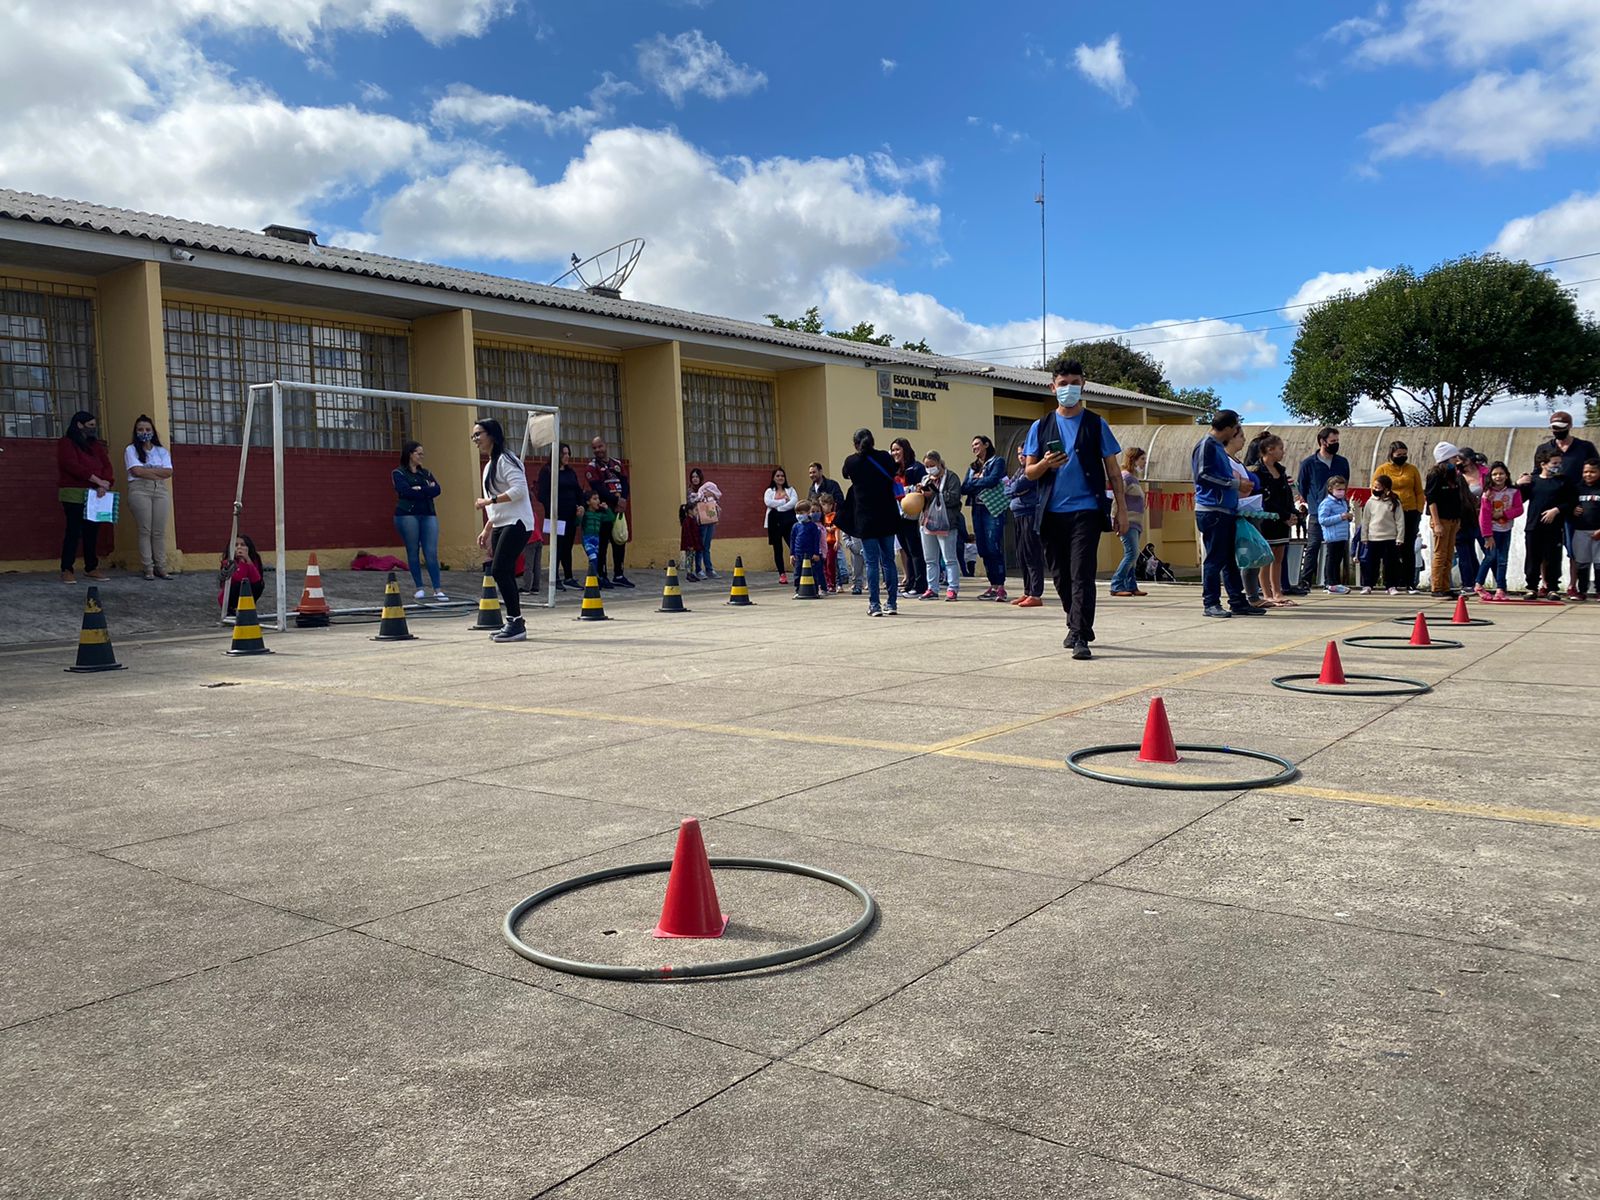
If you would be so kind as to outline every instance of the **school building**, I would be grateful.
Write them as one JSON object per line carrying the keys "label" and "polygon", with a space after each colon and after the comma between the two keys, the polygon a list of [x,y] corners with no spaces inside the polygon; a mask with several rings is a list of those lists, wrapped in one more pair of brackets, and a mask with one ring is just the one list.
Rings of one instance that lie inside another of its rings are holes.
{"label": "school building", "polygon": [[[322,245],[311,231],[275,226],[252,232],[0,189],[0,525],[0,570],[54,570],[63,524],[56,492],[55,443],[75,410],[94,411],[123,485],[122,455],[137,416],[149,413],[174,457],[168,563],[210,568],[226,541],[238,471],[247,386],[276,379],[469,397],[519,431],[496,401],[557,405],[563,433],[580,465],[597,433],[629,467],[633,497],[630,566],[660,566],[678,549],[678,513],[690,467],[699,466],[725,493],[718,564],[740,552],[755,570],[767,565],[761,495],[776,464],[803,488],[806,463],[818,459],[835,476],[857,427],[871,427],[884,447],[896,435],[964,465],[972,436],[986,432],[1006,451],[1050,403],[1050,381],[1043,372],[814,336],[632,300]],[[286,557],[297,568],[311,549],[333,567],[360,551],[399,554],[389,478],[403,438],[418,438],[440,483],[441,558],[456,569],[475,568],[479,461],[468,437],[476,414],[470,408],[300,392],[286,397]],[[242,525],[264,551],[274,545],[270,421],[259,408],[251,433]],[[1193,431],[1192,408],[1089,382],[1089,403],[1119,428],[1172,424],[1178,441]],[[119,526],[102,534],[102,551],[114,566],[138,566],[136,533],[126,504]]]}

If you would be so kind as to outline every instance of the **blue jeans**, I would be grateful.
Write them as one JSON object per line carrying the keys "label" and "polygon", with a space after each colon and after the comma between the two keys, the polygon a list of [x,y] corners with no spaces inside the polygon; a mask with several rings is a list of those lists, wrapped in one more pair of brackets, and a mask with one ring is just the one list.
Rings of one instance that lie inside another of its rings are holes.
{"label": "blue jeans", "polygon": [[[1509,564],[1509,548],[1511,543],[1512,531],[1492,531],[1492,541],[1486,546],[1483,561],[1477,573],[1476,583],[1481,587],[1487,582],[1492,572],[1501,591],[1506,590]],[[1463,587],[1467,586],[1463,578]]]}
{"label": "blue jeans", "polygon": [[880,572],[886,585],[888,607],[897,608],[898,584],[898,575],[895,563],[895,538],[891,536],[879,538],[861,538],[862,542],[869,593],[869,611],[880,608]]}
{"label": "blue jeans", "polygon": [[394,523],[403,540],[407,554],[409,570],[417,589],[423,589],[421,566],[418,553],[426,557],[432,588],[435,592],[441,590],[438,557],[438,518],[433,515],[421,516],[395,515]]}
{"label": "blue jeans", "polygon": [[984,565],[988,582],[993,587],[1002,587],[1007,579],[1003,545],[1005,514],[996,517],[980,503],[973,506],[973,539],[977,546],[979,556]]}
{"label": "blue jeans", "polygon": [[954,529],[936,532],[924,528],[921,535],[924,555],[927,565],[927,578],[928,590],[939,591],[942,573],[944,589],[952,595],[958,594],[961,574],[957,545],[958,535]]}
{"label": "blue jeans", "polygon": [[696,552],[694,566],[697,573],[708,574],[714,570],[711,558],[711,548],[716,528],[716,523],[699,525],[702,544],[701,549]]}
{"label": "blue jeans", "polygon": [[1235,514],[1217,511],[1204,511],[1197,514],[1197,525],[1202,536],[1203,548],[1202,582],[1203,602],[1206,607],[1220,606],[1222,590],[1226,588],[1231,608],[1242,608],[1246,606],[1240,571],[1235,561],[1235,539],[1238,519]]}
{"label": "blue jeans", "polygon": [[1455,541],[1456,558],[1462,588],[1469,589],[1480,573],[1479,548],[1482,541],[1475,523],[1464,519]]}
{"label": "blue jeans", "polygon": [[1128,531],[1119,537],[1123,548],[1123,557],[1115,571],[1110,582],[1111,592],[1124,591],[1137,591],[1137,582],[1135,574],[1135,566],[1140,548],[1139,544],[1143,531],[1142,524],[1129,524]]}

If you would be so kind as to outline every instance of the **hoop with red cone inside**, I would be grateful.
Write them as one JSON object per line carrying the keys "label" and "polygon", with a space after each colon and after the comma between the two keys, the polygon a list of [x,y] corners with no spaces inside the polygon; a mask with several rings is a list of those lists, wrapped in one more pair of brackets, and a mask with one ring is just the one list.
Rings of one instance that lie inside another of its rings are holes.
{"label": "hoop with red cone inside", "polygon": [[1137,762],[1172,764],[1180,761],[1162,698],[1153,696],[1150,705]]}
{"label": "hoop with red cone inside", "polygon": [[681,822],[661,916],[653,935],[658,938],[720,938],[725,931],[729,918],[721,912],[707,854],[698,821],[687,817]]}
{"label": "hoop with red cone inside", "polygon": [[1320,673],[1317,680],[1318,685],[1341,686],[1348,684],[1342,665],[1336,642],[1328,641]]}
{"label": "hoop with red cone inside", "polygon": [[1416,616],[1409,644],[1413,646],[1428,646],[1432,644],[1425,615],[1420,612]]}

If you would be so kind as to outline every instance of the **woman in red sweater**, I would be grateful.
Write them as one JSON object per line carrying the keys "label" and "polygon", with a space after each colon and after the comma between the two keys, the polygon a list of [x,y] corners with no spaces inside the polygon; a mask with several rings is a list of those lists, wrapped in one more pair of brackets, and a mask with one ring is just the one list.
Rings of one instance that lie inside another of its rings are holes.
{"label": "woman in red sweater", "polygon": [[65,525],[60,566],[62,583],[75,583],[74,564],[80,544],[87,579],[102,581],[110,578],[99,571],[97,548],[99,523],[84,521],[85,494],[91,490],[103,497],[115,484],[107,446],[97,438],[97,419],[93,413],[79,411],[72,417],[67,433],[57,441],[58,495],[64,513]]}

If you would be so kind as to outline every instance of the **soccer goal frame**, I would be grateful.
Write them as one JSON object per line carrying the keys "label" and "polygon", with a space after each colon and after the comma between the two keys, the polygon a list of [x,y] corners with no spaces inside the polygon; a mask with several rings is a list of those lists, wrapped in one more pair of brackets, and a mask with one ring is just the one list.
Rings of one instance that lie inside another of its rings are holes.
{"label": "soccer goal frame", "polygon": [[[534,418],[547,414],[551,419],[549,444],[551,452],[550,495],[544,498],[546,519],[552,535],[546,540],[554,544],[561,517],[555,510],[559,486],[558,451],[561,435],[561,411],[555,406],[381,389],[277,380],[248,385],[238,472],[230,532],[223,557],[231,558],[238,531],[255,405],[259,394],[271,410],[275,544],[274,552],[276,628],[281,633],[288,629],[288,600],[284,466],[284,426],[283,399],[286,393],[303,392],[433,403],[477,409],[487,407],[527,412],[518,459],[525,460],[531,450],[545,443],[542,436],[534,442]],[[556,575],[553,569],[547,573],[544,607],[554,608]],[[224,585],[222,603],[225,607],[228,588]]]}

